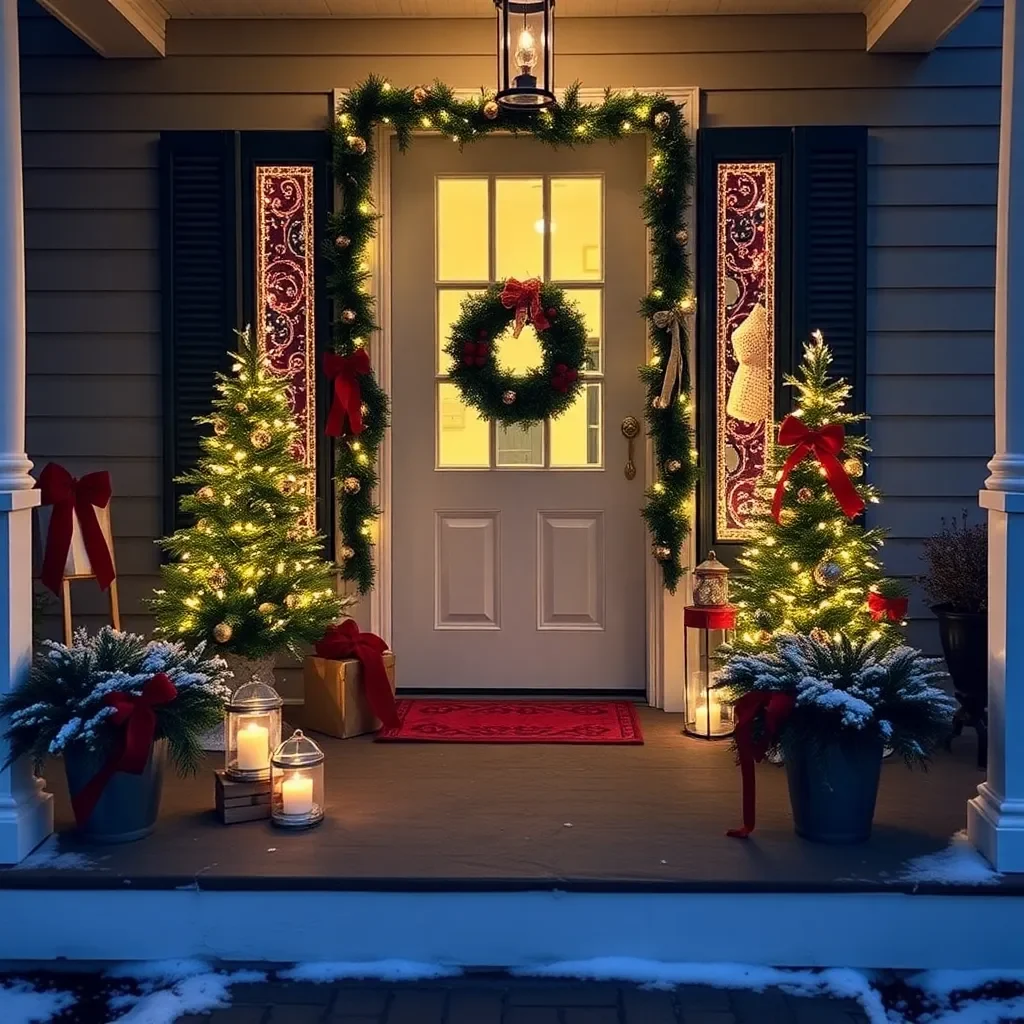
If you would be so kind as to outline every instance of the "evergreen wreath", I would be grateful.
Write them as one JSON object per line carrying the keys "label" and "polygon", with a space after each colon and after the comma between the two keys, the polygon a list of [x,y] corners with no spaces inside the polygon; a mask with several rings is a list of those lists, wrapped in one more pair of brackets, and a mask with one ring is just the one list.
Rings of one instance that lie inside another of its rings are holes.
{"label": "evergreen wreath", "polygon": [[[332,328],[334,351],[350,357],[377,328],[374,298],[368,291],[367,255],[378,221],[372,194],[376,128],[383,124],[393,130],[403,153],[419,131],[441,132],[461,147],[494,132],[530,136],[553,147],[586,145],[596,141],[615,141],[630,135],[646,135],[650,147],[651,169],[640,199],[640,210],[650,235],[651,284],[638,309],[649,325],[650,361],[638,370],[646,392],[645,415],[660,476],[645,493],[642,514],[655,545],[666,588],[674,592],[684,572],[679,555],[690,528],[688,510],[697,475],[691,416],[686,317],[694,312],[693,281],[688,256],[689,237],[683,222],[693,177],[693,156],[681,107],[664,94],[606,92],[601,104],[582,103],[579,82],[568,87],[559,103],[540,112],[509,111],[498,106],[486,91],[474,98],[460,99],[446,83],[403,89],[373,75],[346,94],[331,129],[335,181],[343,193],[343,203],[330,217],[324,252],[329,263],[328,288],[338,314]],[[372,371],[360,377],[364,430],[357,440],[339,437],[335,450],[335,475],[339,485],[339,526],[347,550],[341,574],[364,594],[373,586],[372,529],[366,525],[380,512],[373,501],[378,451],[390,418],[387,397]],[[683,353],[677,370],[681,384],[669,403],[661,403],[663,379],[672,362],[673,348]],[[360,490],[343,490],[345,479],[357,479]],[[675,330],[680,334],[680,345],[673,346]]]}
{"label": "evergreen wreath", "polygon": [[[490,286],[485,293],[466,297],[445,349],[454,362],[449,376],[468,405],[480,411],[483,416],[505,424],[529,423],[560,415],[570,407],[583,386],[579,376],[586,358],[586,328],[581,314],[557,286],[531,281],[525,282],[525,288],[536,285],[535,317],[514,297],[524,286],[513,278]],[[528,318],[533,323],[543,354],[542,365],[521,375],[501,369],[498,359],[498,339],[513,322],[519,327]]]}

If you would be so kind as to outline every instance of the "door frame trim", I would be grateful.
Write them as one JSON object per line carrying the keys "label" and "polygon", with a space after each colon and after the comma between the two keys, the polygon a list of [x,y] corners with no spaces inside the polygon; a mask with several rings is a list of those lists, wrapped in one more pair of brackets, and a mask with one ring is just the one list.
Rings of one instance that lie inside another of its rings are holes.
{"label": "door frame trim", "polygon": [[[649,705],[669,711],[682,711],[683,665],[682,609],[689,601],[690,577],[686,573],[674,595],[664,589],[659,565],[648,550],[645,557],[646,693]],[[391,200],[391,128],[378,126],[374,140],[377,156],[372,179],[372,199],[379,216],[378,229],[370,247],[370,292],[375,298],[380,329],[371,336],[367,347],[381,387],[390,398],[392,391],[391,319],[392,283],[390,234],[392,221]],[[390,639],[392,628],[393,560],[391,511],[393,494],[391,432],[387,430],[379,448],[377,500],[381,510],[377,528],[375,585],[356,609],[373,632]],[[691,263],[698,248],[695,213],[697,207],[696,142],[700,116],[700,93],[697,87],[674,86],[659,88],[622,88],[643,95],[664,94],[683,109],[694,160],[694,179],[684,221],[689,234]],[[644,488],[649,487],[656,478],[652,440],[646,436],[644,458]],[[582,88],[579,93],[581,102],[600,104],[606,95],[603,88]],[[695,565],[695,529],[691,529],[682,551],[686,564]],[[333,89],[331,110],[336,117],[348,89]],[[459,100],[479,97],[479,88],[454,89]],[[692,368],[696,355],[696,329],[690,332],[689,357]],[[341,186],[335,181],[335,209],[343,202]],[[695,391],[691,403],[696,423],[698,396]],[[652,270],[649,256],[647,263],[647,288],[651,282]],[[645,338],[645,358],[650,356],[650,337]],[[695,504],[691,496],[691,522]],[[646,245],[650,252],[649,231]]]}

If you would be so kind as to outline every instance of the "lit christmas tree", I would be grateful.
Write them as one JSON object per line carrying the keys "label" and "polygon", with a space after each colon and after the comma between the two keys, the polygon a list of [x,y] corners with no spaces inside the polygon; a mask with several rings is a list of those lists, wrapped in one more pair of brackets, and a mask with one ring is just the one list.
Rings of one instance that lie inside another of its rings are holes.
{"label": "lit christmas tree", "polygon": [[284,381],[271,373],[247,330],[240,335],[232,376],[218,375],[212,415],[196,420],[211,426],[214,433],[201,439],[202,454],[196,468],[178,480],[195,490],[181,499],[181,509],[196,516],[195,524],[160,542],[176,558],[162,568],[164,586],[152,601],[160,635],[192,644],[212,640],[211,649],[253,660],[287,649],[293,652],[321,638],[327,627],[338,619],[343,603],[336,595],[333,565],[322,558],[322,538],[313,530],[314,514],[306,470],[293,452],[298,430],[289,410]]}
{"label": "lit christmas tree", "polygon": [[798,376],[785,379],[797,392],[797,409],[781,423],[774,451],[770,453],[759,511],[749,522],[755,533],[739,560],[745,571],[734,581],[733,598],[739,612],[732,648],[742,652],[763,649],[777,632],[808,634],[820,630],[830,635],[899,641],[899,626],[906,612],[906,590],[899,581],[884,579],[877,553],[884,541],[885,530],[864,528],[858,518],[863,507],[880,501],[876,488],[863,482],[864,459],[870,450],[866,437],[845,431],[867,417],[842,411],[852,391],[846,380],[830,378],[831,354],[819,331],[805,348]]}

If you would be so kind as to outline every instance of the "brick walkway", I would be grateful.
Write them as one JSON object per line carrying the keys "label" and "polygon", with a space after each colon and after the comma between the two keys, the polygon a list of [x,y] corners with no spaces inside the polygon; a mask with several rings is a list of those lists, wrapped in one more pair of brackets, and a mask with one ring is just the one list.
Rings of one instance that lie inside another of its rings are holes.
{"label": "brick walkway", "polygon": [[233,986],[231,1008],[182,1018],[176,1024],[868,1024],[859,1004],[847,1001],[791,998],[774,989],[762,994],[689,986],[672,991],[645,991],[628,985],[559,983],[501,978],[474,978],[451,981],[388,986],[377,983],[308,984],[276,983]]}

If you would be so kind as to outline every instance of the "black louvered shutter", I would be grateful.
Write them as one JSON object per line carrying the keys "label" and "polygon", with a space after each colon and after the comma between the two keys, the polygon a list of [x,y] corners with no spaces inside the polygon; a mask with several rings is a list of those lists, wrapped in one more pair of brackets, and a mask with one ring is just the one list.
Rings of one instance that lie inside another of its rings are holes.
{"label": "black louvered shutter", "polygon": [[164,530],[169,533],[179,525],[178,500],[180,488],[173,484],[174,478],[193,467],[198,459],[200,430],[193,418],[210,412],[214,372],[225,369],[232,330],[239,321],[240,304],[237,166],[238,136],[229,132],[163,133],[160,144],[164,382]]}
{"label": "black louvered shutter", "polygon": [[866,163],[866,129],[849,127],[803,127],[794,129],[793,252],[793,303],[794,359],[798,362],[802,344],[814,330],[821,330],[834,355],[833,371],[853,384],[851,411],[864,412],[866,364],[866,222],[867,200]]}

